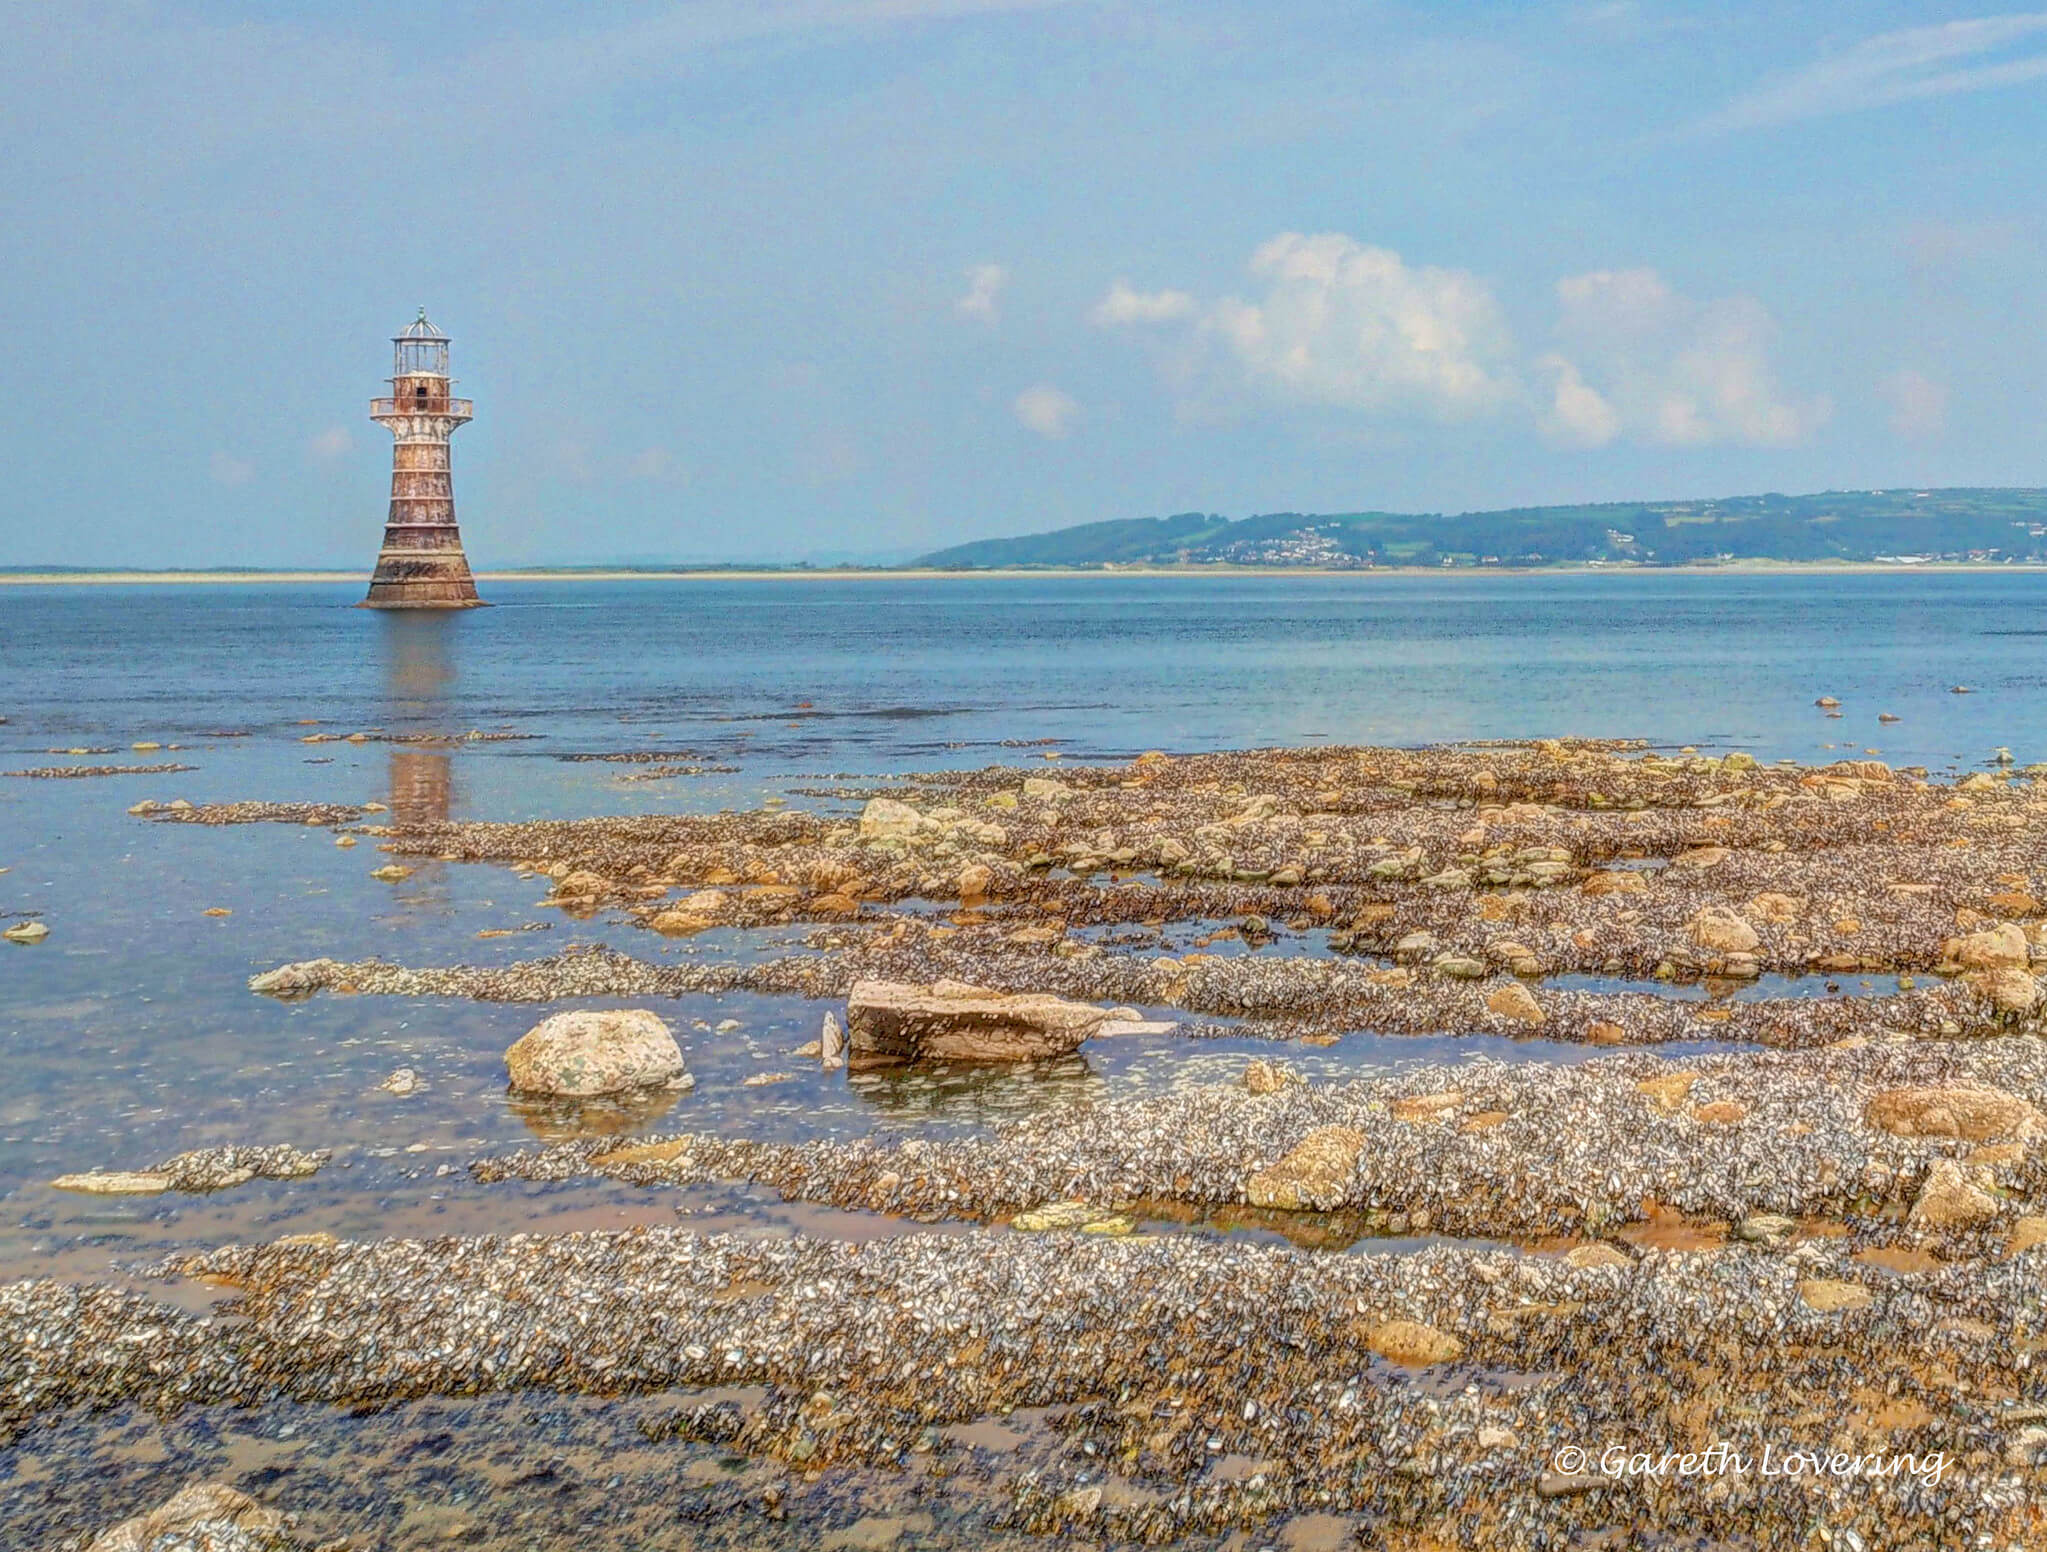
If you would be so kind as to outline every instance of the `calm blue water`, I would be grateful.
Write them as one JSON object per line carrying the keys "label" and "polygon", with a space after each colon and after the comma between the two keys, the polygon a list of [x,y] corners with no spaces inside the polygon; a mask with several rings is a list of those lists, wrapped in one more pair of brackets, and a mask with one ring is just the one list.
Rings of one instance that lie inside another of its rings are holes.
{"label": "calm blue water", "polygon": [[[1812,760],[1873,749],[1895,764],[1978,765],[2004,744],[2023,762],[2047,757],[2047,576],[1991,574],[1921,576],[850,580],[496,584],[493,609],[433,618],[360,612],[357,586],[0,587],[0,768],[182,761],[190,773],[65,781],[0,778],[0,916],[40,913],[52,935],[33,949],[0,945],[0,1277],[35,1268],[90,1272],[167,1245],[299,1230],[432,1232],[672,1214],[672,1204],[604,1186],[537,1199],[464,1187],[466,1159],[559,1130],[506,1098],[500,1053],[539,1013],[463,1002],[323,997],[290,1006],[247,993],[250,973],[319,954],[433,964],[513,960],[605,940],[646,956],[732,953],[717,935],[683,943],[535,909],[543,890],[500,869],[428,863],[397,887],[370,880],[375,845],[339,850],[324,829],[155,825],[125,814],[139,798],[383,800],[416,816],[511,818],[740,807],[837,777],[1042,758],[1046,739],[1068,760],[1307,741],[1404,743],[1559,734],[1626,736]],[[850,1084],[787,1057],[816,1031],[817,1007],[731,997],[674,1009],[679,1025],[739,1018],[735,1034],[683,1033],[699,1088],[658,1115],[618,1117],[623,1128],[791,1126],[813,1134],[889,1125],[980,1124],[1022,1106],[1235,1071],[1233,1043],[1117,1046],[1044,1083]],[[48,1191],[51,1175],[95,1166],[134,1167],[203,1143],[275,1141],[339,1149],[317,1182],[245,1187],[217,1198],[101,1202]],[[532,738],[435,750],[302,739],[374,728],[396,731],[515,730]],[[1387,1050],[1363,1035],[1305,1062],[1333,1072],[1474,1048],[1451,1038]],[[563,761],[562,754],[687,749],[676,760],[737,772],[633,783],[630,765]],[[426,1093],[398,1101],[375,1086],[399,1064],[423,1073]],[[741,1089],[746,1073],[797,1071],[789,1085]],[[477,932],[534,921],[548,930],[482,940]],[[1813,707],[1823,693],[1843,701],[1838,721]],[[187,747],[135,754],[137,740]]]}
{"label": "calm blue water", "polygon": [[[958,579],[494,584],[494,609],[424,619],[355,611],[356,585],[0,588],[0,707],[7,749],[191,735],[227,726],[275,736],[305,717],[341,724],[520,726],[552,741],[671,733],[766,762],[863,768],[963,758],[951,745],[1056,736],[1083,754],[1328,740],[1397,742],[1578,733],[1748,747],[1760,755],[1812,757],[1828,745],[1879,746],[1898,763],[1974,762],[2002,743],[2026,760],[2046,747],[2020,748],[2047,701],[2047,575],[1969,573],[1904,575]],[[1843,701],[1843,719],[1827,722],[1811,703],[1825,693]],[[800,701],[814,703],[799,729],[785,725]]]}

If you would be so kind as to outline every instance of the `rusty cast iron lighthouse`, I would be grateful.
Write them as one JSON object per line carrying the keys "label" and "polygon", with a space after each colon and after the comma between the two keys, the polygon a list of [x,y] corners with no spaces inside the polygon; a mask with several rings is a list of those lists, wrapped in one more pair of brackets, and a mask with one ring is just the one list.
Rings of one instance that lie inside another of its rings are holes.
{"label": "rusty cast iron lighthouse", "polygon": [[395,338],[391,396],[371,400],[371,418],[394,433],[395,445],[389,512],[383,542],[364,607],[440,609],[481,607],[455,518],[449,445],[453,432],[472,418],[472,401],[450,397],[449,339],[429,322],[423,307],[416,321]]}

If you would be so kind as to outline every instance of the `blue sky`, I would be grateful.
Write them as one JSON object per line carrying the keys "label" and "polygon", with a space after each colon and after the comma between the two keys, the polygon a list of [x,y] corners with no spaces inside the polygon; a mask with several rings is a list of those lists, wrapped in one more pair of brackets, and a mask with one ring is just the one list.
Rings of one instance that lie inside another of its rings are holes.
{"label": "blue sky", "polygon": [[1890,5],[1144,3],[1140,0],[693,0],[687,4],[64,2],[13,6],[0,37],[0,322],[5,328],[0,564],[368,564],[381,530],[389,438],[364,418],[395,332],[422,303],[455,338],[456,373],[479,409],[456,443],[458,507],[477,564],[901,554],[977,537],[1169,511],[1454,510],[1545,502],[1898,485],[2046,483],[2047,15]]}

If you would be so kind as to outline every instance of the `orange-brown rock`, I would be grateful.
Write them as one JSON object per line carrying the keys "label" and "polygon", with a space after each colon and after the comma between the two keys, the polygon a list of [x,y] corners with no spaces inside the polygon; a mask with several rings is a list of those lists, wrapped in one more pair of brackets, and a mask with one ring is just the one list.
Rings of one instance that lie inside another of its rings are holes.
{"label": "orange-brown rock", "polygon": [[1580,885],[1583,895],[1596,898],[1624,894],[1646,892],[1649,882],[1641,872],[1620,870],[1593,873]]}
{"label": "orange-brown rock", "polygon": [[1291,1210],[1329,1210],[1341,1205],[1368,1138],[1359,1129],[1332,1124],[1311,1130],[1296,1147],[1270,1166],[1253,1174],[1246,1183],[1246,1198],[1253,1206]]}
{"label": "orange-brown rock", "polygon": [[1366,1337],[1366,1344],[1370,1351],[1392,1363],[1410,1367],[1421,1367],[1453,1361],[1464,1353],[1464,1344],[1456,1337],[1431,1326],[1407,1320],[1396,1319],[1383,1322],[1371,1328]]}
{"label": "orange-brown rock", "polygon": [[1530,1027],[1538,1026],[1546,1022],[1546,1015],[1532,992],[1518,981],[1507,983],[1494,989],[1487,997],[1486,1004],[1489,1010],[1498,1015]]}
{"label": "orange-brown rock", "polygon": [[1895,1088],[1879,1092],[1868,1101],[1864,1116],[1872,1126],[1896,1135],[1910,1137],[1943,1137],[1985,1142],[2037,1136],[2047,1124],[2047,1117],[2021,1096],[1997,1089],[1959,1085]]}
{"label": "orange-brown rock", "polygon": [[1393,1100],[1389,1108],[1394,1119],[1410,1123],[1438,1120],[1452,1112],[1463,1103],[1463,1094],[1460,1089],[1431,1094],[1405,1097]]}

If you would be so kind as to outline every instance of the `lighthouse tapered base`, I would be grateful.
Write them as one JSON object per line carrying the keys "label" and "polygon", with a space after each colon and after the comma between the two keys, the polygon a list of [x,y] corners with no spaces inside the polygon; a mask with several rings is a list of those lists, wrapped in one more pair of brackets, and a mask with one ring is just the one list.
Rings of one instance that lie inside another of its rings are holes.
{"label": "lighthouse tapered base", "polygon": [[378,560],[363,607],[386,609],[453,609],[483,607],[458,537],[452,547],[446,542],[453,529],[434,536],[442,542],[426,549],[409,545],[398,549],[387,543]]}

